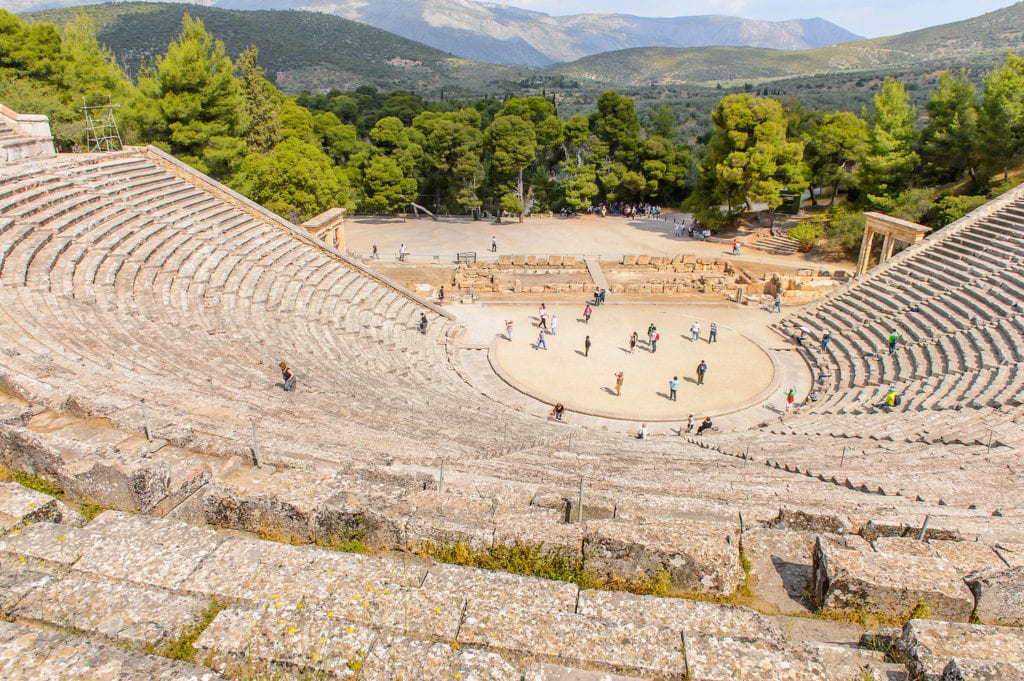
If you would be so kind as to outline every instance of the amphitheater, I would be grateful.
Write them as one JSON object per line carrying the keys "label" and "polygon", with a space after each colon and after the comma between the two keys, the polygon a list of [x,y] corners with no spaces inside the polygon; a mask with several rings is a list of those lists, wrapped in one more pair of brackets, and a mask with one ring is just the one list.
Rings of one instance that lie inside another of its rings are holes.
{"label": "amphitheater", "polygon": [[[801,326],[834,337],[824,353],[816,344],[786,350],[809,377],[822,364],[833,368],[835,386],[812,409],[697,438],[662,427],[642,442],[596,419],[557,423],[479,383],[457,318],[152,147],[86,154],[54,154],[43,122],[2,108],[0,115],[0,429],[3,466],[62,488],[63,501],[8,481],[0,486],[0,672],[5,679],[163,679],[276,678],[550,680],[693,679],[1024,679],[1024,462],[1023,458],[1024,188],[1006,194],[821,299],[785,315],[773,326],[781,340]],[[593,586],[435,562],[410,549],[460,545],[476,550],[517,546],[579,562]],[[298,367],[299,391],[281,391],[277,362]],[[892,411],[875,408],[891,382],[908,397]],[[894,327],[904,336],[893,357],[878,345]],[[195,655],[172,653],[185,640]]]}

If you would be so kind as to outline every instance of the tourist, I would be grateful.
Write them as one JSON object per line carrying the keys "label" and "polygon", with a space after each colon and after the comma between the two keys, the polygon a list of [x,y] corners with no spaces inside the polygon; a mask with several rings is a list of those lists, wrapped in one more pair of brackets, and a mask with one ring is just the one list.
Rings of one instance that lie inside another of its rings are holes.
{"label": "tourist", "polygon": [[898,406],[902,403],[902,397],[898,394],[894,385],[890,385],[886,396],[884,402],[886,406],[892,408]]}
{"label": "tourist", "polygon": [[539,320],[538,327],[546,330],[548,329],[547,324],[547,314],[546,309],[541,309],[539,316]]}
{"label": "tourist", "polygon": [[492,235],[491,242],[491,252],[496,252],[497,249],[496,236]]}
{"label": "tourist", "polygon": [[635,330],[630,337],[629,342],[629,350],[630,354],[634,354],[635,352],[638,341],[638,334]]}
{"label": "tourist", "polygon": [[691,333],[691,342],[699,341],[700,335],[700,325],[698,321],[694,321],[690,329]]}
{"label": "tourist", "polygon": [[817,378],[817,383],[821,389],[826,390],[828,386],[828,382],[832,375],[828,370],[827,366],[824,366],[819,369],[819,372]]}
{"label": "tourist", "polygon": [[587,357],[589,356],[589,351],[592,345],[591,340],[589,335],[585,337],[584,346],[584,356]]}
{"label": "tourist", "polygon": [[642,424],[637,433],[637,438],[643,440],[648,439],[648,431],[646,422]]}
{"label": "tourist", "polygon": [[594,306],[600,306],[601,302],[601,292],[600,288],[595,288],[594,295]]}
{"label": "tourist", "polygon": [[605,288],[601,288],[599,293],[600,303],[601,304],[603,305],[606,301],[607,291]]}
{"label": "tourist", "polygon": [[712,322],[710,327],[709,334],[708,343],[717,342],[718,326],[716,322]]}
{"label": "tourist", "polygon": [[689,434],[689,433],[693,433],[695,421],[694,416],[691,412],[688,418],[685,432]]}
{"label": "tourist", "polygon": [[821,352],[823,353],[826,351],[831,339],[831,335],[829,331],[826,330],[823,334],[821,338],[820,344]]}
{"label": "tourist", "polygon": [[371,259],[375,260],[379,259],[378,247],[376,243],[372,243],[372,248]]}
{"label": "tourist", "polygon": [[547,346],[546,343],[544,330],[540,330],[537,341],[534,347],[535,349],[539,349],[543,347],[543,349],[547,350]]}
{"label": "tourist", "polygon": [[794,405],[796,392],[794,387],[792,387],[784,392],[786,398],[786,402],[785,413],[789,414]]}
{"label": "tourist", "polygon": [[506,338],[510,343],[512,340],[513,324],[513,320],[510,319],[505,321]]}
{"label": "tourist", "polygon": [[770,312],[776,312],[781,313],[781,308],[782,300],[781,295],[776,295]]}
{"label": "tourist", "polygon": [[799,334],[795,336],[795,340],[797,344],[802,347],[804,340],[808,338],[809,330],[804,325],[799,328]]}
{"label": "tourist", "polygon": [[737,256],[740,255],[740,242],[735,238],[732,245],[732,254]]}
{"label": "tourist", "polygon": [[564,405],[559,402],[554,405],[551,415],[555,417],[559,421],[563,421],[564,409]]}
{"label": "tourist", "polygon": [[702,422],[698,428],[696,434],[700,437],[704,431],[712,429],[713,425],[710,416],[704,418]]}
{"label": "tourist", "polygon": [[654,336],[656,332],[656,328],[653,322],[651,322],[647,330],[647,337],[649,346],[653,342]]}
{"label": "tourist", "polygon": [[702,359],[696,368],[697,381],[697,385],[703,385],[706,372],[707,368],[706,362]]}
{"label": "tourist", "polygon": [[558,321],[557,314],[553,314],[551,320],[550,333],[553,335],[557,335],[557,325]]}
{"label": "tourist", "polygon": [[624,372],[620,371],[615,374],[615,386],[616,396],[621,396],[621,389],[623,384],[624,378]]}
{"label": "tourist", "polygon": [[589,324],[589,320],[592,314],[592,309],[590,305],[586,303],[583,313],[583,317],[585,324]]}
{"label": "tourist", "polygon": [[406,245],[401,242],[399,250],[399,261],[404,262],[406,258],[407,252]]}
{"label": "tourist", "polygon": [[281,370],[283,383],[282,387],[285,392],[295,392],[297,379],[295,374],[286,362],[281,361],[279,365]]}
{"label": "tourist", "polygon": [[674,376],[669,382],[669,399],[672,401],[677,401],[677,393],[679,385],[679,381],[678,376]]}
{"label": "tourist", "polygon": [[898,342],[900,338],[899,334],[895,330],[888,336],[888,354],[891,356],[895,355],[896,350]]}
{"label": "tourist", "polygon": [[444,286],[442,285],[438,291],[438,305],[443,305],[445,299],[445,295]]}
{"label": "tourist", "polygon": [[428,323],[425,313],[421,313],[421,317],[418,326],[419,330],[421,334],[426,334]]}
{"label": "tourist", "polygon": [[657,349],[657,344],[660,339],[660,333],[655,330],[654,335],[651,340],[650,343],[651,352],[654,353]]}

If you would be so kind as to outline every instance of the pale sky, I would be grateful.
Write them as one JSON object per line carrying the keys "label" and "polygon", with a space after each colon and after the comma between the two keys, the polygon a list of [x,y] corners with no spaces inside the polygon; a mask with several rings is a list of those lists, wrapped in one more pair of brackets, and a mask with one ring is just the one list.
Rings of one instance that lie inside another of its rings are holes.
{"label": "pale sky", "polygon": [[556,15],[587,13],[618,13],[657,17],[721,14],[753,19],[778,20],[820,17],[868,38],[892,35],[970,18],[1014,4],[1011,0],[650,0],[642,3],[628,0],[491,0],[499,4],[504,4]]}

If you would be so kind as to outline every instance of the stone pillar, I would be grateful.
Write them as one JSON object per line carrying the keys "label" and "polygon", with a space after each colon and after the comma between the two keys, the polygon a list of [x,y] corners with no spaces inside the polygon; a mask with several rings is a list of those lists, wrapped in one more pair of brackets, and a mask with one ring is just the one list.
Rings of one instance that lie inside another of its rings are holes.
{"label": "stone pillar", "polygon": [[863,274],[869,269],[869,265],[871,249],[873,244],[874,232],[870,225],[866,225],[864,235],[862,242],[857,268],[857,274]]}

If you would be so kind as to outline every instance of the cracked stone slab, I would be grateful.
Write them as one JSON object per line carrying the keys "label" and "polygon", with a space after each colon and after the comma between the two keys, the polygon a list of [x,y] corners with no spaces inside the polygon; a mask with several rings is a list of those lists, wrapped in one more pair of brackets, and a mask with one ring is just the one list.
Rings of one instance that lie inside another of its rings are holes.
{"label": "cracked stone slab", "polygon": [[1011,543],[1001,542],[996,544],[995,549],[998,554],[1005,563],[1012,567],[1024,566],[1024,543]]}
{"label": "cracked stone slab", "polygon": [[898,650],[905,656],[908,670],[914,678],[919,678],[923,681],[941,681],[948,663],[955,658],[959,660],[959,666],[964,669],[978,669],[985,668],[999,671],[994,678],[1003,680],[1024,678],[1024,668],[1020,665],[1024,657],[1024,630],[1016,628],[914,619],[906,623],[897,644]]}
{"label": "cracked stone slab", "polygon": [[78,572],[96,574],[112,580],[176,589],[182,584],[203,560],[225,541],[225,537],[213,531],[174,521],[135,515],[117,511],[106,511],[93,520],[87,527],[87,532],[76,542],[81,552],[81,557],[73,569]]}
{"label": "cracked stone slab", "polygon": [[819,541],[814,549],[811,588],[816,603],[821,609],[841,611],[849,609],[863,609],[897,619],[907,617],[919,603],[927,603],[931,616],[956,621],[967,621],[974,607],[974,597],[950,562],[942,559],[912,555],[857,551],[841,548],[829,542]]}
{"label": "cracked stone slab", "polygon": [[87,538],[91,533],[88,529],[45,523],[39,523],[21,528],[17,528],[0,538],[0,560],[47,572],[56,572],[65,571],[79,559]]}
{"label": "cracked stone slab", "polygon": [[432,681],[521,681],[521,672],[496,653],[468,649],[456,650],[446,643],[418,640],[402,636],[388,635],[379,638],[364,662],[360,672],[359,681],[395,681],[401,679]]}
{"label": "cracked stone slab", "polygon": [[672,585],[679,589],[700,593],[727,594],[734,592],[744,577],[739,561],[738,534],[732,526],[697,520],[667,522],[654,525],[639,525],[604,520],[587,522],[584,549],[587,570],[606,578],[634,581],[655,579],[660,572],[667,571]]}
{"label": "cracked stone slab", "polygon": [[143,679],[150,681],[220,681],[221,677],[207,668],[159,657],[130,652],[119,647],[82,637],[71,636],[0,621],[0,677],[8,681],[38,681],[42,679],[74,679],[78,681],[136,681]]}
{"label": "cracked stone slab", "polygon": [[534,663],[527,668],[523,676],[523,681],[639,681],[639,677],[628,677],[610,673],[584,670],[546,663]]}
{"label": "cracked stone slab", "polygon": [[950,562],[959,574],[966,575],[971,572],[988,568],[1002,568],[1006,565],[993,548],[981,542],[969,542],[934,540],[929,542],[938,556]]}
{"label": "cracked stone slab", "polygon": [[586,590],[580,592],[578,613],[614,624],[627,622],[639,625],[652,625],[680,630],[688,636],[697,634],[731,638],[740,641],[760,644],[771,647],[781,647],[786,639],[782,630],[770,619],[750,609],[738,606],[722,605],[676,598],[664,598],[637,595],[621,592]]}
{"label": "cracked stone slab", "polygon": [[458,644],[495,651],[513,660],[539,659],[573,667],[600,668],[627,674],[681,675],[685,668],[679,631],[671,628],[625,622],[609,623],[602,620],[557,610],[540,612],[535,609],[523,610],[501,602],[487,603],[470,601],[459,633]]}
{"label": "cracked stone slab", "polygon": [[61,627],[71,627],[77,630],[138,646],[163,643],[178,636],[183,627],[197,621],[207,604],[204,600],[160,590],[88,579],[77,576],[58,578],[48,576],[38,586],[20,600],[11,615],[22,620],[30,620]]}
{"label": "cracked stone slab", "polygon": [[942,671],[941,681],[1024,681],[1024,665],[1010,661],[982,661],[953,657]]}
{"label": "cracked stone slab", "polygon": [[688,667],[691,677],[703,681],[732,681],[736,679],[747,681],[841,681],[845,681],[845,677],[837,676],[824,664],[816,652],[810,648],[793,646],[770,649],[736,641],[729,638],[698,636],[687,636],[685,643]]}
{"label": "cracked stone slab", "polygon": [[219,545],[181,584],[181,588],[198,593],[245,601],[251,604],[263,604],[272,600],[293,604],[302,600],[318,602],[337,598],[339,593],[347,594],[370,588],[382,590],[403,585],[420,586],[426,571],[421,564],[399,558],[385,558],[333,551],[309,545],[299,546],[247,539],[228,539]]}
{"label": "cracked stone slab", "polygon": [[39,522],[74,524],[81,522],[81,516],[54,497],[42,493],[22,486],[14,482],[0,483],[0,530],[5,532],[20,526],[29,525]]}

